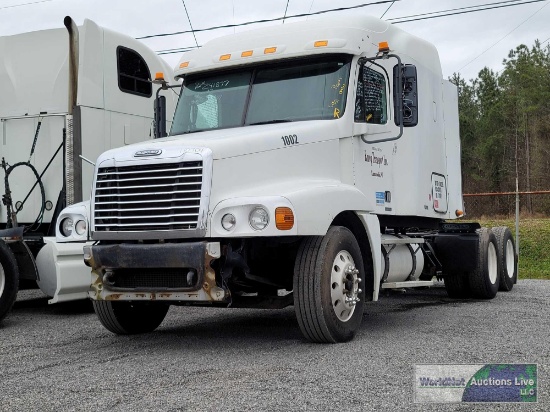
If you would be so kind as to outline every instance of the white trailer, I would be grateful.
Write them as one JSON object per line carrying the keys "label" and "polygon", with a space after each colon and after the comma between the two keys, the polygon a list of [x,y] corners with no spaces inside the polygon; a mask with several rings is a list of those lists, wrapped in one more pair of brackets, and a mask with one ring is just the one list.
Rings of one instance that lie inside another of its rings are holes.
{"label": "white trailer", "polygon": [[[457,97],[456,87],[443,78],[438,54],[433,45],[374,17],[359,16],[305,21],[236,34],[211,41],[199,50],[185,54],[175,71],[175,78],[184,81],[169,137],[108,151],[98,158],[90,203],[64,209],[59,218],[57,241],[97,241],[84,249],[85,261],[93,271],[89,294],[101,323],[110,331],[121,334],[153,331],[162,321],[170,305],[207,305],[227,307],[283,307],[293,304],[303,336],[313,342],[338,342],[352,339],[361,322],[366,301],[378,301],[381,290],[433,285],[433,278],[443,279],[450,296],[492,298],[499,288],[510,291],[517,276],[517,262],[509,229],[482,229],[478,224],[450,222],[463,215]],[[70,222],[88,220],[90,230],[75,238]]]}
{"label": "white trailer", "polygon": [[[45,294],[53,298],[50,302],[85,298],[89,283],[89,272],[83,264],[81,244],[55,244],[55,222],[60,211],[66,206],[89,199],[95,159],[106,150],[153,138],[153,112],[156,88],[152,83],[155,73],[168,71],[168,65],[144,44],[130,37],[101,27],[87,19],[79,28],[68,16],[64,22],[67,29],[54,29],[0,37],[0,157],[3,166],[0,170],[0,193],[5,193],[0,208],[0,256],[0,319],[6,314],[14,299],[18,282],[4,269],[17,263],[21,288],[38,283]],[[172,113],[176,99],[169,95],[166,104],[168,113]]]}

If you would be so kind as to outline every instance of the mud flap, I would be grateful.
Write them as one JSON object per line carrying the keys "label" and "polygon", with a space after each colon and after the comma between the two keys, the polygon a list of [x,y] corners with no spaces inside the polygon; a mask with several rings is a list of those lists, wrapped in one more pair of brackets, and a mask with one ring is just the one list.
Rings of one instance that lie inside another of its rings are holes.
{"label": "mud flap", "polygon": [[4,241],[0,237],[0,323],[4,317],[8,315],[17,297],[19,278],[19,274],[16,260],[11,251]]}
{"label": "mud flap", "polygon": [[19,270],[19,276],[20,280],[39,280],[39,275],[36,266],[34,257],[32,253],[26,243],[22,239],[17,241],[9,242],[7,244],[11,250],[17,262]]}

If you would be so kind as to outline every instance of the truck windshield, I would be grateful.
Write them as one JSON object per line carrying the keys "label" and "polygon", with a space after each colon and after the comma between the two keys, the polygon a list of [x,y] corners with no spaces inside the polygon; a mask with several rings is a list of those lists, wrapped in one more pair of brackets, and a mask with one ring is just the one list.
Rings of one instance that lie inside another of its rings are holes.
{"label": "truck windshield", "polygon": [[261,66],[251,69],[211,74],[207,77],[189,75],[185,80],[172,125],[171,135],[207,130],[227,128],[248,125],[304,120],[339,118],[344,112],[347,93],[351,57],[345,56],[324,57],[324,59],[302,60],[275,66]]}

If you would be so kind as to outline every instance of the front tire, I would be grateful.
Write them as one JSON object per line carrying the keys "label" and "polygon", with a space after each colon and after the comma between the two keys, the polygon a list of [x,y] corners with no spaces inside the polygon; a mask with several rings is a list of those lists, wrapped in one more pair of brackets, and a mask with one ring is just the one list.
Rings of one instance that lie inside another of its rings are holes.
{"label": "front tire", "polygon": [[470,289],[468,283],[468,273],[450,273],[445,275],[443,279],[445,287],[447,293],[450,298],[461,299],[469,298],[471,296]]}
{"label": "front tire", "polygon": [[124,335],[146,333],[154,331],[163,321],[169,309],[169,305],[160,303],[138,302],[93,301],[93,307],[101,323],[106,329],[115,334]]}
{"label": "front tire", "polygon": [[515,251],[515,243],[511,232],[508,227],[494,227],[492,230],[495,235],[497,242],[497,251],[500,268],[499,273],[500,281],[499,290],[504,291],[511,291],[514,285],[517,281],[518,271],[518,258]]}
{"label": "front tire", "polygon": [[11,250],[4,241],[0,240],[0,322],[8,315],[16,299],[19,285],[19,273],[17,263],[12,251]]}
{"label": "front tire", "polygon": [[301,330],[305,338],[311,342],[324,343],[333,343],[349,341],[353,338],[361,323],[364,309],[365,294],[364,289],[365,277],[362,255],[357,241],[351,232],[346,227],[332,226],[324,237],[317,236],[304,239],[301,244],[296,259],[294,271],[294,302],[297,319]]}
{"label": "front tire", "polygon": [[491,299],[495,297],[499,288],[499,272],[498,247],[496,238],[493,232],[487,228],[481,228],[479,234],[478,255],[476,265],[476,269],[469,273],[469,282],[470,289],[474,298]]}

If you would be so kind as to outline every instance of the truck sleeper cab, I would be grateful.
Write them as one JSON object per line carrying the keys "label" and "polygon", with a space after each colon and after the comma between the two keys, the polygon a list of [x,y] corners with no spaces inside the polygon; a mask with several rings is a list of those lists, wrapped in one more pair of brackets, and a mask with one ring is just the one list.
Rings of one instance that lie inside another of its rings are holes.
{"label": "truck sleeper cab", "polygon": [[[18,289],[39,287],[52,303],[86,298],[89,287],[89,271],[83,262],[82,244],[77,243],[55,243],[55,228],[57,217],[64,207],[89,199],[94,172],[93,162],[104,150],[146,140],[151,137],[154,95],[151,74],[169,68],[165,61],[137,39],[101,27],[86,18],[80,27],[68,15],[64,20],[65,27],[0,37],[0,193],[2,200],[0,204],[0,320],[6,316],[16,298]],[[176,100],[167,95],[166,104],[168,115],[166,120],[170,123]],[[86,232],[85,220],[74,220],[78,232]],[[66,231],[73,230],[65,219]]]}
{"label": "truck sleeper cab", "polygon": [[444,223],[462,214],[457,101],[456,88],[442,78],[437,52],[432,45],[375,18],[360,16],[349,19],[320,19],[238,34],[212,41],[199,50],[185,54],[174,74],[184,80],[170,136],[104,153],[97,162],[89,211],[90,233],[81,237],[98,242],[84,248],[85,262],[93,269],[90,295],[101,323],[111,332],[122,334],[152,331],[162,322],[170,304],[276,308],[293,305],[304,337],[312,342],[339,342],[351,340],[360,326],[366,300],[378,301],[380,289],[433,285],[433,277],[443,278],[450,295],[493,298],[506,277],[512,285],[516,275],[516,257],[505,245],[513,244],[509,231],[484,229],[475,224]]}

